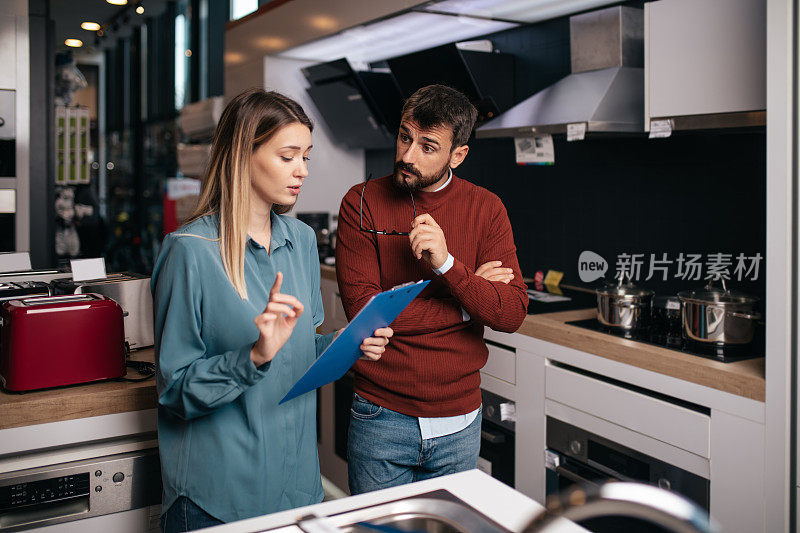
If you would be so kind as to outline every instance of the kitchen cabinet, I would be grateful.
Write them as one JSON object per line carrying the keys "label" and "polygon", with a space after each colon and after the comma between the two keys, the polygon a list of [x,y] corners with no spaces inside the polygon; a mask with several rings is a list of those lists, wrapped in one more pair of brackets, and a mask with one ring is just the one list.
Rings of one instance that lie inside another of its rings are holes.
{"label": "kitchen cabinet", "polygon": [[16,89],[16,16],[0,15],[0,66],[0,89]]}
{"label": "kitchen cabinet", "polygon": [[517,489],[539,502],[545,502],[545,477],[546,421],[548,416],[561,420],[709,480],[710,494],[710,512],[725,531],[764,532],[764,403],[670,377],[519,333],[510,335],[487,330],[486,338],[516,347],[517,459]]}
{"label": "kitchen cabinet", "polygon": [[[660,0],[645,4],[645,127],[650,131],[650,120],[672,118],[674,129],[726,125],[722,120],[733,121],[727,125],[746,125],[735,121],[747,117],[730,113],[761,112],[760,125],[764,124],[763,112],[766,108],[766,3],[762,0]],[[701,115],[722,115],[715,117],[718,122],[701,122]]]}

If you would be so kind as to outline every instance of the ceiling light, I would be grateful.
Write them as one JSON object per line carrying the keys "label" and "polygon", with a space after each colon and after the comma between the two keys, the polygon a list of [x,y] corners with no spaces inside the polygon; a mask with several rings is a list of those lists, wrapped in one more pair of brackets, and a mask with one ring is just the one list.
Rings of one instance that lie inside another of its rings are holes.
{"label": "ceiling light", "polygon": [[533,23],[592,9],[605,5],[615,3],[614,0],[541,0],[537,2],[533,2],[526,0],[445,0],[430,4],[423,8],[428,11],[515,21],[529,23]]}
{"label": "ceiling light", "polygon": [[136,7],[136,13],[141,15],[142,14],[143,14],[145,10],[143,6],[140,5]]}
{"label": "ceiling light", "polygon": [[82,47],[83,43],[81,40],[72,38],[70,38],[65,40],[64,44],[69,47],[76,47],[74,48]]}
{"label": "ceiling light", "polygon": [[321,30],[333,30],[339,26],[339,22],[334,18],[330,16],[324,15],[317,15],[309,18],[308,21],[311,26],[316,29]]}
{"label": "ceiling light", "polygon": [[99,23],[93,22],[84,22],[81,24],[81,28],[88,31],[95,31],[100,30],[101,27]]}
{"label": "ceiling light", "polygon": [[241,63],[245,61],[245,57],[243,54],[236,52],[228,52],[224,54],[224,62],[227,64],[237,64]]}
{"label": "ceiling light", "polygon": [[284,57],[322,61],[328,61],[345,57],[352,63],[368,63],[402,55],[453,42],[465,40],[515,27],[517,24],[498,21],[430,13],[411,12],[374,23],[353,28],[329,37],[323,38],[285,51],[279,55]]}
{"label": "ceiling light", "polygon": [[120,6],[125,5],[127,4],[127,0],[106,0],[107,3],[114,5],[118,5]]}
{"label": "ceiling light", "polygon": [[286,48],[288,44],[287,40],[283,38],[274,36],[267,36],[258,38],[253,42],[256,46],[265,50],[278,50]]}

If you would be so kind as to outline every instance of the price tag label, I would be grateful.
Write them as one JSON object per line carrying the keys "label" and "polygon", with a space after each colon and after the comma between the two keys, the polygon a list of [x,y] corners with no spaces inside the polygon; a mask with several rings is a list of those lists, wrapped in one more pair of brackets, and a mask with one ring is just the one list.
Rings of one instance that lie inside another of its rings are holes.
{"label": "price tag label", "polygon": [[28,252],[10,252],[6,253],[0,253],[0,272],[8,272],[30,270],[31,266],[30,257]]}
{"label": "price tag label", "polygon": [[72,273],[73,281],[81,281],[98,279],[102,279],[106,278],[106,271],[104,259],[100,258],[83,259],[71,260],[70,262]]}
{"label": "price tag label", "polygon": [[587,122],[581,122],[579,123],[572,123],[567,125],[567,141],[569,142],[581,140],[584,140],[587,128]]}
{"label": "price tag label", "polygon": [[649,138],[666,138],[671,136],[673,127],[671,119],[665,119],[663,120],[654,120],[650,122],[650,131]]}
{"label": "price tag label", "polygon": [[515,138],[516,161],[518,165],[554,165],[554,150],[552,136],[548,134],[544,135],[537,135]]}

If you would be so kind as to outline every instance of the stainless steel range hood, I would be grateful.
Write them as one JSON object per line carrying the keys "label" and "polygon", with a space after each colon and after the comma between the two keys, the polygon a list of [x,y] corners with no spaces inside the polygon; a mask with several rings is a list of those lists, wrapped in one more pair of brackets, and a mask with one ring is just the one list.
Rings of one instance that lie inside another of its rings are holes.
{"label": "stainless steel range hood", "polygon": [[570,34],[572,73],[551,86],[537,93],[476,130],[476,138],[512,137],[542,133],[566,133],[568,124],[585,123],[587,132],[644,132],[643,12],[636,8],[616,6],[609,8],[570,17]]}

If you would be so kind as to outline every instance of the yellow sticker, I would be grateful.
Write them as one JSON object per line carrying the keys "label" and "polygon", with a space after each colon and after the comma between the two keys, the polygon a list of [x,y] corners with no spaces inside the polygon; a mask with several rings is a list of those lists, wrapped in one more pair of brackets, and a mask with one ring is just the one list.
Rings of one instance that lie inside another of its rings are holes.
{"label": "yellow sticker", "polygon": [[563,277],[563,272],[556,271],[552,270],[549,270],[546,275],[544,280],[544,284],[549,288],[552,286],[557,288]]}

